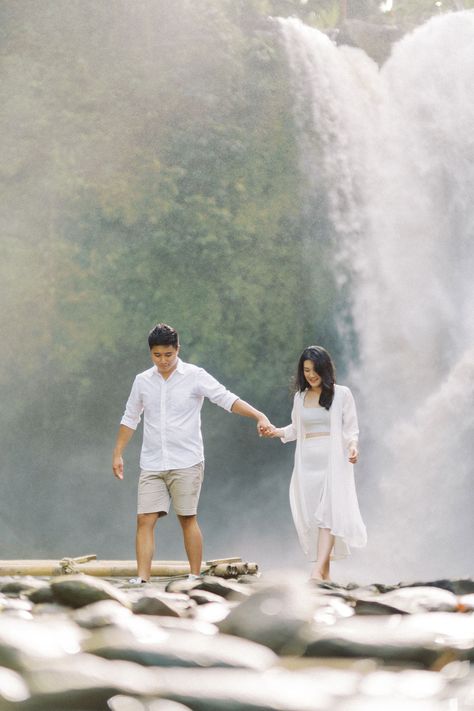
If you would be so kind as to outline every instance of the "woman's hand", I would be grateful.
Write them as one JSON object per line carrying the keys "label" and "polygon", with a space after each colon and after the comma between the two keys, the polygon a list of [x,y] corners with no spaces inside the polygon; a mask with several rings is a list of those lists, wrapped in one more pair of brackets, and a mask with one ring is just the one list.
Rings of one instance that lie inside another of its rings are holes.
{"label": "woman's hand", "polygon": [[276,428],[275,426],[271,425],[265,429],[262,433],[263,436],[267,438],[278,438],[282,436],[282,432],[281,428]]}
{"label": "woman's hand", "polygon": [[349,448],[349,456],[348,458],[350,463],[355,464],[357,463],[358,459],[358,453],[359,455],[358,449],[355,445],[351,445]]}

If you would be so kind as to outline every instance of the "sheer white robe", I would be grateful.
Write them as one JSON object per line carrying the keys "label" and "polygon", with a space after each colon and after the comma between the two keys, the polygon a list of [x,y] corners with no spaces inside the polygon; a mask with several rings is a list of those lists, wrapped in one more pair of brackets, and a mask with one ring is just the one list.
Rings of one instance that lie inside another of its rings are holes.
{"label": "sheer white robe", "polygon": [[335,385],[335,394],[330,410],[330,438],[329,455],[326,481],[321,499],[313,512],[304,498],[304,488],[302,481],[304,473],[301,461],[301,449],[304,435],[301,420],[301,413],[305,393],[295,393],[291,424],[283,428],[282,442],[296,441],[296,447],[294,465],[290,486],[290,505],[296,529],[301,546],[306,556],[311,560],[316,560],[319,527],[328,528],[335,537],[335,542],[332,554],[333,559],[343,558],[350,554],[350,547],[365,547],[367,540],[366,529],[361,517],[355,486],[353,465],[348,461],[348,449],[351,442],[358,442],[358,423],[354,399],[349,388],[345,386]]}

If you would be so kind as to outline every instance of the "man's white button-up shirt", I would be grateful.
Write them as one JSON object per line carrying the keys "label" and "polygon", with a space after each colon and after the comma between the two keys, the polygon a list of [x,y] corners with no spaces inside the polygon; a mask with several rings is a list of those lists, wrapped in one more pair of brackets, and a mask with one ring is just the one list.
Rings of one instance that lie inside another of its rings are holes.
{"label": "man's white button-up shirt", "polygon": [[167,379],[163,378],[155,366],[137,375],[132,388],[121,423],[132,429],[136,429],[143,413],[144,417],[143,441],[140,460],[140,469],[148,471],[162,471],[193,466],[204,459],[200,412],[205,398],[229,411],[238,397],[227,389],[202,368],[186,363],[178,359],[177,367]]}

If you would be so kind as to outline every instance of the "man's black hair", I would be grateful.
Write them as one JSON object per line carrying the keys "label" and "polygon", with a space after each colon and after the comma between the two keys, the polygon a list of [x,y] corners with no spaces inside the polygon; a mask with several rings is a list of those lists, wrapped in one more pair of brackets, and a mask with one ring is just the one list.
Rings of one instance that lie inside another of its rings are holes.
{"label": "man's black hair", "polygon": [[155,346],[162,345],[169,345],[177,348],[179,345],[179,337],[177,331],[169,325],[163,323],[159,323],[149,332],[148,341],[149,348],[151,349]]}

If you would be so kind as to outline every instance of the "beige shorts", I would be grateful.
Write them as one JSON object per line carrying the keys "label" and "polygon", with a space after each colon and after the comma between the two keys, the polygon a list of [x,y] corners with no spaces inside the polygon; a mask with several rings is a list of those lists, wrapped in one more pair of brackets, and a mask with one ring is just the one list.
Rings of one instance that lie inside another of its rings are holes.
{"label": "beige shorts", "polygon": [[162,471],[141,471],[138,486],[138,500],[137,513],[155,513],[168,514],[171,500],[177,515],[196,515],[204,473],[204,461],[197,464],[187,468]]}

